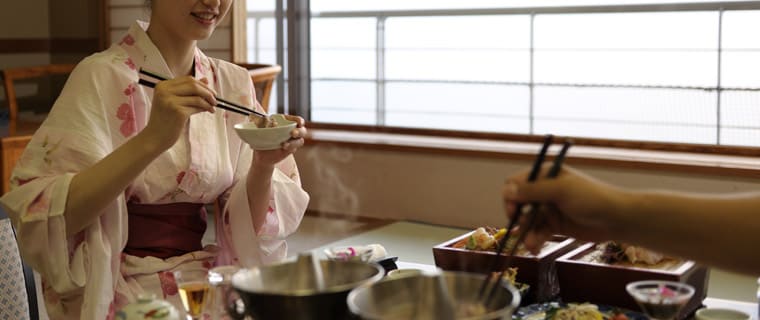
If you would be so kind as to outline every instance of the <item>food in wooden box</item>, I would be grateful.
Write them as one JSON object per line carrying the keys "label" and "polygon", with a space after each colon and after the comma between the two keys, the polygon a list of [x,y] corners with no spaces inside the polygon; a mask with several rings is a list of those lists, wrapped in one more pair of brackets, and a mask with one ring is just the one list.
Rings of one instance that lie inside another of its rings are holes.
{"label": "food in wooden box", "polygon": [[[517,283],[524,283],[528,289],[523,303],[527,303],[548,301],[556,297],[559,292],[559,287],[554,266],[554,260],[561,255],[575,248],[574,239],[559,235],[554,236],[550,241],[546,242],[539,254],[534,255],[523,249],[518,249],[513,257],[508,256],[509,250],[505,250],[501,255],[496,256],[496,247],[499,241],[505,234],[507,230],[488,227],[482,227],[435,246],[433,252],[436,265],[444,270],[484,273],[509,267],[519,268],[519,272],[516,276]],[[498,265],[493,270],[493,259],[497,259]],[[508,242],[516,241],[517,234],[514,234],[515,239]]]}
{"label": "food in wooden box", "polygon": [[[506,228],[497,229],[497,228],[487,226],[477,228],[468,236],[461,239],[452,245],[451,247],[461,249],[480,251],[484,251],[497,252],[497,249],[500,242],[506,234]],[[511,252],[520,235],[519,230],[513,230],[502,251],[503,255]],[[521,244],[515,252],[518,255],[529,255],[528,250]],[[544,247],[549,245],[552,243],[546,243]]]}
{"label": "food in wooden box", "polygon": [[666,259],[667,257],[657,252],[641,247],[611,241],[596,245],[602,248],[601,260],[609,264],[621,262],[629,262],[633,264],[642,263],[650,265],[656,265]]}
{"label": "food in wooden box", "polygon": [[627,258],[606,263],[604,256],[606,245],[587,243],[557,259],[556,265],[561,297],[563,301],[587,301],[620,307],[632,310],[640,310],[639,306],[627,292],[625,288],[628,283],[644,280],[661,280],[688,283],[696,289],[692,298],[678,314],[677,319],[684,319],[701,306],[702,301],[706,296],[708,280],[708,271],[706,267],[698,265],[691,261],[664,256],[658,261],[652,260],[653,264],[641,260],[637,257],[634,263]]}
{"label": "food in wooden box", "polygon": [[578,257],[578,261],[628,267],[661,270],[676,270],[685,262],[681,259],[670,257],[642,247],[629,245],[610,241],[597,244],[593,244],[593,248],[588,251],[584,256]]}

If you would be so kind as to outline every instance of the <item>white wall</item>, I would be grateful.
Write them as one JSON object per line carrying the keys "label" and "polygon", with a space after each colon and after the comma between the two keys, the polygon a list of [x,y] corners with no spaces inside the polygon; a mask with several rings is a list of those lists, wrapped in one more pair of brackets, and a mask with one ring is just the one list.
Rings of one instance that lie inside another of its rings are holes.
{"label": "white wall", "polygon": [[[393,219],[408,219],[443,225],[469,228],[486,225],[504,225],[506,221],[500,200],[500,192],[504,179],[515,172],[529,168],[530,162],[411,152],[396,152],[329,146],[324,145],[306,146],[297,153],[297,159],[304,186],[311,196],[310,210]],[[717,193],[760,190],[760,179],[685,174],[659,171],[625,169],[612,167],[578,166],[582,170],[600,179],[617,185],[636,188],[664,188],[698,192]],[[748,301],[756,301],[755,294],[757,287],[756,278],[714,269],[710,275],[709,296]]]}
{"label": "white wall", "polygon": [[[410,152],[394,152],[319,145],[312,147],[304,147],[297,155],[305,187],[312,196],[310,209],[322,211],[399,219],[409,219],[454,226],[471,227],[486,224],[501,224],[505,222],[499,194],[504,179],[515,172],[529,168],[530,162]],[[697,175],[668,172],[624,169],[615,167],[600,167],[578,166],[595,177],[614,184],[636,188],[654,187],[713,193],[760,190],[760,179]]]}

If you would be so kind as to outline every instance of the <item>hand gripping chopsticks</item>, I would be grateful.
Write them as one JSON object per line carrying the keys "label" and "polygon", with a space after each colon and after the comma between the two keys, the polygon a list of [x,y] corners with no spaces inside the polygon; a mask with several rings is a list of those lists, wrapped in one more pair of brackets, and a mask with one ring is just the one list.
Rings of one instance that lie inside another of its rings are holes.
{"label": "hand gripping chopsticks", "polygon": [[[494,271],[499,263],[499,258],[504,250],[512,230],[519,221],[523,211],[524,204],[521,203],[516,206],[516,211],[507,228],[506,233],[499,243],[496,254],[492,257],[492,262],[485,279],[480,289],[479,295],[479,299],[487,306],[498,288],[498,286],[506,271],[519,246],[524,240],[529,230],[535,227],[537,220],[538,211],[535,210],[540,205],[537,203],[531,204],[529,221],[525,229],[521,231],[520,235],[502,264],[502,271],[494,278]],[[552,140],[552,135],[547,135],[543,145],[533,165],[532,169],[528,178],[528,182],[532,182],[536,180],[540,172],[541,167],[545,158],[547,150]],[[555,158],[548,174],[547,178],[551,179],[556,177],[559,173],[566,154],[573,142],[566,139],[560,152]],[[490,290],[486,296],[485,292],[490,283]]]}
{"label": "hand gripping chopsticks", "polygon": [[[264,114],[254,110],[232,102],[216,97],[217,103],[216,107],[248,116],[252,114],[264,118],[268,118],[268,116]],[[140,74],[153,78],[160,81],[164,81],[168,79],[155,73],[140,69]],[[138,81],[139,84],[155,89],[156,83],[140,78]]]}

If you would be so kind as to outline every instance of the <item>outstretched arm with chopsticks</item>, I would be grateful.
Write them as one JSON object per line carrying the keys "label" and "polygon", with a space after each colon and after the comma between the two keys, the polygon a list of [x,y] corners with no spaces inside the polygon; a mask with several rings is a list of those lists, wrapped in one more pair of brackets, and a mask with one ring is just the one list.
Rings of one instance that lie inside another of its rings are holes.
{"label": "outstretched arm with chopsticks", "polygon": [[640,245],[653,250],[752,275],[760,275],[760,256],[756,255],[755,245],[760,242],[760,193],[727,194],[723,195],[687,193],[664,190],[633,190],[612,185],[593,178],[569,167],[564,167],[556,179],[539,179],[532,183],[527,183],[527,171],[510,177],[502,190],[508,216],[514,216],[515,203],[536,202],[542,203],[543,216],[542,223],[530,231],[524,244],[534,252],[553,234],[563,234],[591,241],[612,240]]}

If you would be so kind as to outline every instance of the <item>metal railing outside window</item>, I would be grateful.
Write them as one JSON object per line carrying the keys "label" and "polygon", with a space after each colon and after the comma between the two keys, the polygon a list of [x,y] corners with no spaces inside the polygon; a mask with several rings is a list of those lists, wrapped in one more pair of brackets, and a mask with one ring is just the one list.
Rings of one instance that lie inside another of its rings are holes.
{"label": "metal railing outside window", "polygon": [[[311,121],[322,122],[527,134],[551,133],[581,137],[737,146],[760,146],[760,41],[756,35],[760,28],[760,1],[742,2],[707,2],[660,5],[624,5],[479,9],[338,12],[312,12],[310,52],[311,66]],[[267,48],[258,43],[252,54],[261,54]],[[248,19],[268,19],[250,14]]]}

